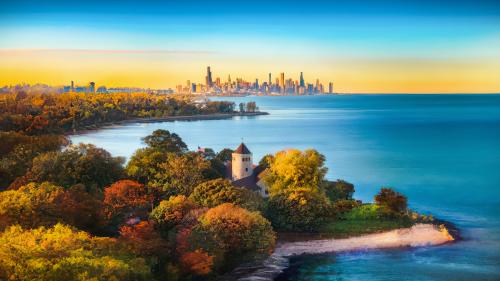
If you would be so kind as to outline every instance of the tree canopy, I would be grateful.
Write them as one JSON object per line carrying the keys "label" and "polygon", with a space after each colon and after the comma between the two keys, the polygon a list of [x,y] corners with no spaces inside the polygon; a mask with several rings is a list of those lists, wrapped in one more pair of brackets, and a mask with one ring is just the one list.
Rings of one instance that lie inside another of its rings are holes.
{"label": "tree canopy", "polygon": [[41,227],[36,229],[26,230],[19,226],[11,226],[0,235],[0,280],[76,281],[89,280],[105,281],[112,280],[123,280],[127,281],[152,280],[149,268],[144,259],[131,254],[126,251],[125,247],[112,238],[93,237],[85,232],[75,230],[65,225],[58,224],[50,228]]}
{"label": "tree canopy", "polygon": [[146,136],[143,140],[149,147],[162,152],[182,153],[187,152],[188,149],[187,146],[177,134],[171,133],[167,130],[158,129],[154,131],[151,135]]}

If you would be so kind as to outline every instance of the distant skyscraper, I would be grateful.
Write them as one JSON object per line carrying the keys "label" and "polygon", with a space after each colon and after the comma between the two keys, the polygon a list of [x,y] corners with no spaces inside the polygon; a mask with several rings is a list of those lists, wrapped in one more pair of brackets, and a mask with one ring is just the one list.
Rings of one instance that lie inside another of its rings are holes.
{"label": "distant skyscraper", "polygon": [[228,78],[228,83],[231,84],[231,77],[229,73]]}
{"label": "distant skyscraper", "polygon": [[71,92],[74,92],[74,81],[71,81]]}
{"label": "distant skyscraper", "polygon": [[300,86],[303,87],[305,86],[305,80],[304,82],[303,72],[301,72],[300,75]]}
{"label": "distant skyscraper", "polygon": [[90,82],[89,85],[89,92],[91,93],[95,93],[95,84],[94,82]]}
{"label": "distant skyscraper", "polygon": [[286,74],[282,73],[280,75],[280,83],[281,91],[284,92],[285,90],[285,75]]}
{"label": "distant skyscraper", "polygon": [[210,87],[212,87],[213,83],[212,79],[212,75],[211,71],[210,66],[207,67],[207,71],[206,82],[207,88]]}
{"label": "distant skyscraper", "polygon": [[328,93],[331,94],[333,94],[333,82],[330,82],[329,85]]}
{"label": "distant skyscraper", "polygon": [[268,81],[269,85],[272,85],[272,75],[270,72],[268,75]]}

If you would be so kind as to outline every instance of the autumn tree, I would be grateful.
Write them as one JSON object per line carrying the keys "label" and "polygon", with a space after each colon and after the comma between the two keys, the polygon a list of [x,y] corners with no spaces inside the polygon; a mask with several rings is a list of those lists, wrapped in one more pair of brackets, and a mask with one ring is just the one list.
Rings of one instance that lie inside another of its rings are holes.
{"label": "autumn tree", "polygon": [[131,251],[136,254],[145,257],[149,257],[155,259],[155,263],[159,263],[159,259],[168,256],[170,253],[170,246],[167,241],[162,238],[159,232],[155,227],[155,223],[151,221],[142,221],[134,225],[125,225],[120,228],[120,240],[126,243]]}
{"label": "autumn tree", "polygon": [[316,151],[311,149],[303,151],[292,149],[287,150],[276,153],[269,166],[268,171],[263,179],[269,187],[269,191],[271,195],[278,193],[283,190],[297,188],[307,188],[311,190],[318,190],[322,189],[327,169],[324,165],[325,157]]}
{"label": "autumn tree", "polygon": [[224,203],[232,203],[251,210],[258,210],[262,208],[263,202],[262,198],[257,194],[247,189],[233,186],[230,181],[223,179],[216,179],[208,181],[199,184],[195,189],[189,198],[191,199],[200,206],[212,208]]}
{"label": "autumn tree", "polygon": [[68,188],[76,184],[84,184],[89,190],[94,189],[101,189],[116,181],[124,176],[124,170],[122,166],[124,159],[120,157],[114,157],[107,151],[90,144],[81,144],[77,145],[73,145],[62,151],[45,153],[37,157],[33,160],[33,165],[27,176],[29,180],[38,182],[49,181]]}
{"label": "autumn tree", "polygon": [[41,227],[36,229],[26,230],[19,226],[11,226],[0,235],[0,280],[29,280],[52,281],[69,281],[92,280],[100,281],[113,280],[135,281],[146,280],[152,280],[149,267],[144,260],[128,252],[125,247],[112,238],[92,237],[88,233],[74,230],[67,226],[58,224],[50,228]]}
{"label": "autumn tree", "polygon": [[139,218],[147,218],[148,214],[152,207],[153,197],[144,185],[132,180],[119,180],[104,190],[104,214],[113,226],[118,226],[124,223],[126,219],[138,217]]}
{"label": "autumn tree", "polygon": [[0,193],[0,228],[3,229],[9,225],[18,224],[27,228],[32,228],[40,226],[50,226],[60,222],[73,225],[85,230],[94,231],[98,229],[100,217],[99,214],[101,202],[97,196],[86,192],[84,187],[78,185],[68,189],[46,182],[41,184],[35,183],[31,183],[21,187],[16,190],[8,190]]}
{"label": "autumn tree", "polygon": [[159,205],[154,208],[150,214],[150,219],[157,223],[162,230],[166,233],[173,228],[181,224],[186,218],[189,213],[196,208],[197,208],[196,204],[186,197],[186,196],[181,195],[177,196],[173,196],[166,200],[161,201]]}
{"label": "autumn tree", "polygon": [[199,224],[195,226],[191,235],[192,247],[195,249],[204,249],[209,255],[214,257],[214,268],[219,272],[223,272],[232,268],[236,265],[243,262],[265,257],[271,253],[275,242],[275,234],[269,221],[262,217],[259,212],[252,212],[237,206],[230,203],[225,203],[209,210],[199,218]]}
{"label": "autumn tree", "polygon": [[384,208],[388,211],[390,215],[400,215],[404,213],[407,209],[407,198],[403,195],[395,191],[390,188],[382,188],[379,193],[375,197],[375,203],[380,206]]}

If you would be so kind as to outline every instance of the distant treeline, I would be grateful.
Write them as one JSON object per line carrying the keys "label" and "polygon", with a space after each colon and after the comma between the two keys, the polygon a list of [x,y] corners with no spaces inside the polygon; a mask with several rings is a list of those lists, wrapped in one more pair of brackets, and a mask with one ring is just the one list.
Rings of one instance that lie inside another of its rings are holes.
{"label": "distant treeline", "polygon": [[235,113],[235,103],[225,101],[210,101],[196,102],[192,97],[176,95],[159,95],[144,93],[85,94],[81,93],[59,94],[33,94],[20,91],[15,93],[0,94],[0,131],[11,131],[22,132],[29,135],[34,135],[70,132],[97,126],[107,123],[136,118],[157,118],[173,116],[187,116],[204,114],[227,113]]}

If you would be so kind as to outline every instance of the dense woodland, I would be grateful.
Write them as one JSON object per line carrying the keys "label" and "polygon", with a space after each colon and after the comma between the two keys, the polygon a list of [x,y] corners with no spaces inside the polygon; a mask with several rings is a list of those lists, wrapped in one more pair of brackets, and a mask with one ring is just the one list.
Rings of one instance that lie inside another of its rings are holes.
{"label": "dense woodland", "polygon": [[[136,151],[128,162],[90,144],[69,144],[65,136],[40,133],[56,131],[56,123],[66,119],[51,116],[52,112],[72,112],[67,107],[80,96],[50,96],[41,98],[44,104],[50,100],[66,100],[61,104],[30,106],[37,100],[35,96],[23,97],[17,106],[10,99],[17,99],[16,95],[8,95],[5,108],[12,108],[13,117],[4,111],[2,122],[9,122],[31,116],[44,116],[45,129],[30,132],[22,121],[6,128],[2,125],[0,156],[0,246],[0,280],[214,280],[241,264],[258,262],[272,253],[278,232],[295,232],[322,233],[333,236],[353,235],[405,226],[430,219],[408,211],[406,197],[388,188],[383,188],[374,199],[375,204],[363,204],[353,198],[354,185],[342,180],[332,181],[326,180],[325,157],[315,150],[287,150],[263,157],[260,163],[266,170],[264,179],[269,188],[270,198],[264,198],[250,190],[233,186],[225,177],[225,162],[231,159],[231,149],[225,149],[217,153],[207,148],[204,153],[190,151],[179,135],[160,129],[143,139],[146,146]],[[97,98],[83,97],[87,116],[103,116],[99,111],[107,106],[89,106],[95,102],[119,97],[110,96]],[[111,107],[138,102],[140,94],[128,102],[115,102]],[[165,104],[165,97],[142,97],[146,103],[159,99]],[[42,112],[28,114],[22,109],[26,110],[37,109]],[[218,103],[224,109],[227,103]],[[177,115],[184,112],[176,108]],[[202,112],[194,107],[192,112]],[[136,108],[148,108],[145,104]]]}
{"label": "dense woodland", "polygon": [[1,131],[13,131],[22,132],[29,135],[35,135],[53,133],[60,133],[96,127],[106,123],[120,121],[133,118],[156,118],[174,116],[187,116],[203,114],[224,113],[232,113],[235,109],[235,104],[231,102],[215,101],[209,101],[201,103],[194,102],[191,97],[176,95],[159,95],[144,93],[87,94],[83,93],[46,94],[28,93],[20,91],[14,93],[0,94],[0,125]]}

